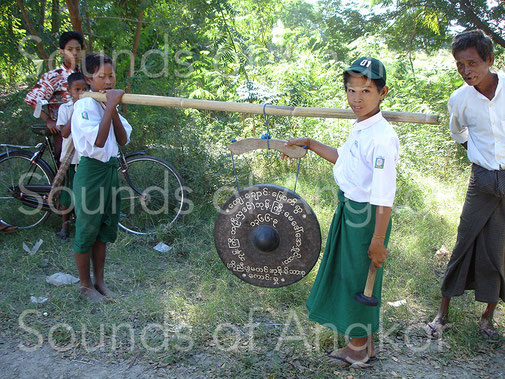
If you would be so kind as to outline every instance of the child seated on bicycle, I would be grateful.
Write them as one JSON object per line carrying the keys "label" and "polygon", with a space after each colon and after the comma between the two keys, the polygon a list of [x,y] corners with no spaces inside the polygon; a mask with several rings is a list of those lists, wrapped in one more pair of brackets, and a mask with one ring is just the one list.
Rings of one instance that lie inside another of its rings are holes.
{"label": "child seated on bicycle", "polygon": [[[56,125],[60,131],[63,138],[61,160],[63,161],[73,146],[71,134],[71,119],[74,108],[74,103],[78,100],[81,94],[88,90],[85,76],[79,72],[70,74],[67,80],[72,99],[66,103],[62,104],[58,110],[58,116]],[[79,153],[74,153],[70,164],[66,172],[64,186],[61,190],[59,201],[62,214],[62,226],[60,231],[55,234],[60,238],[65,240],[68,236],[70,212],[71,212],[73,203],[72,188],[73,181],[76,165],[79,161]]]}
{"label": "child seated on bicycle", "polygon": [[[120,210],[119,183],[117,171],[119,165],[117,160],[118,146],[128,144],[132,128],[128,122],[117,113],[117,107],[125,91],[115,89],[115,68],[112,59],[104,54],[91,54],[85,58],[86,80],[92,91],[106,93],[106,103],[100,102],[88,97],[75,101],[71,124],[71,134],[76,151],[81,157],[74,177],[73,190],[75,198],[76,232],[74,241],[75,261],[79,273],[81,294],[92,302],[99,302],[114,295],[104,282],[104,268],[106,252],[106,243],[116,241]],[[94,285],[90,277],[90,258],[93,264]]]}
{"label": "child seated on bicycle", "polygon": [[61,34],[59,38],[59,52],[63,60],[62,66],[51,70],[43,74],[40,79],[28,93],[23,101],[35,109],[38,101],[45,100],[49,102],[47,113],[43,111],[40,114],[40,118],[45,121],[47,127],[53,136],[55,152],[54,153],[56,161],[59,162],[62,145],[62,138],[60,132],[56,126],[56,122],[58,114],[58,110],[61,103],[69,101],[71,96],[68,90],[67,79],[71,73],[80,71],[79,64],[81,60],[81,54],[84,48],[84,40],[81,33],[74,31],[68,31]]}

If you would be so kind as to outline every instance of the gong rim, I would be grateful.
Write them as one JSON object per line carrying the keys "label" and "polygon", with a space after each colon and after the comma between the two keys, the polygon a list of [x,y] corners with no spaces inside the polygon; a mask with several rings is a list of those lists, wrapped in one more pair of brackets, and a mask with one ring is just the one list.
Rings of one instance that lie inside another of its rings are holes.
{"label": "gong rim", "polygon": [[[221,207],[216,219],[214,229],[214,240],[216,249],[221,260],[230,271],[241,280],[253,285],[270,288],[277,288],[292,284],[307,276],[317,262],[321,251],[321,233],[319,223],[315,214],[307,202],[299,195],[287,188],[271,184],[258,184],[234,193]],[[279,236],[278,247],[272,239],[277,232]],[[258,231],[262,226],[264,230]]]}

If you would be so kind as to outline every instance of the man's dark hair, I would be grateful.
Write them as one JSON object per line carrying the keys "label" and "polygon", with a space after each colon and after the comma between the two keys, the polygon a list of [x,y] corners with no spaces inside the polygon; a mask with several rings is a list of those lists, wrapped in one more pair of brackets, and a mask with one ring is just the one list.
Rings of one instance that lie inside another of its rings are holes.
{"label": "man's dark hair", "polygon": [[[368,79],[368,78],[361,73],[354,71],[347,71],[343,73],[343,80],[345,89],[347,90],[347,84],[351,76],[362,76]],[[384,79],[369,79],[374,82],[376,86],[379,93],[381,92],[384,87],[385,87],[386,83]]]}
{"label": "man's dark hair", "polygon": [[99,54],[94,53],[86,56],[85,61],[85,74],[88,75],[92,75],[98,71],[101,66],[107,63],[114,65],[112,58],[106,54],[101,53]]}
{"label": "man's dark hair", "polygon": [[84,48],[84,42],[82,34],[78,32],[74,31],[68,31],[61,34],[59,40],[59,45],[60,49],[64,49],[67,43],[72,40],[77,40],[82,48]]}
{"label": "man's dark hair", "polygon": [[70,89],[73,82],[80,80],[84,80],[86,83],[86,79],[84,75],[80,72],[75,72],[71,74],[70,74],[67,80],[67,82]]}
{"label": "man's dark hair", "polygon": [[489,57],[493,56],[493,42],[481,29],[474,30],[465,32],[456,35],[454,38],[451,46],[452,50],[452,55],[455,56],[459,52],[467,49],[474,46],[480,56],[485,62]]}

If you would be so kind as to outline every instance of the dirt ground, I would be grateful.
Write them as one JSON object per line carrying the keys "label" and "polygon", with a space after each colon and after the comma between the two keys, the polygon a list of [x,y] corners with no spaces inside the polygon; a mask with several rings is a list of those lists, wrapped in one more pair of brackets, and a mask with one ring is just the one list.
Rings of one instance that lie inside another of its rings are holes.
{"label": "dirt ground", "polygon": [[[183,378],[225,377],[212,371],[216,367],[224,366],[223,361],[209,350],[208,354],[198,354],[192,361],[161,368],[138,363],[134,358],[115,364],[95,360],[71,358],[53,350],[47,343],[34,352],[26,352],[19,349],[16,341],[0,336],[0,377],[5,378],[150,378],[162,377]],[[485,347],[476,356],[466,359],[456,360],[438,359],[434,354],[425,354],[420,355],[391,351],[387,347],[380,353],[381,359],[375,362],[374,367],[359,370],[351,369],[336,369],[332,375],[318,373],[309,367],[305,367],[298,362],[294,362],[298,373],[288,377],[320,377],[339,376],[347,378],[358,377],[383,377],[434,378],[446,377],[463,378],[505,378],[505,346],[494,347],[490,345]],[[273,374],[268,378],[276,378]]]}

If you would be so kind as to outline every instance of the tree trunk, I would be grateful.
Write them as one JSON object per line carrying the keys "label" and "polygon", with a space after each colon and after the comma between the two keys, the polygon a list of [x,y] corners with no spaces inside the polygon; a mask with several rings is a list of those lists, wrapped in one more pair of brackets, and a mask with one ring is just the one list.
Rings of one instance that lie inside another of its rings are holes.
{"label": "tree trunk", "polygon": [[[16,0],[17,3],[20,10],[22,14],[23,19],[31,35],[36,36],[37,36],[37,34],[29,17],[27,13],[21,0]],[[47,62],[48,62],[49,58],[42,45],[41,42],[36,40],[36,43],[37,49],[39,53],[39,57],[43,59]]]}
{"label": "tree trunk", "polygon": [[51,33],[54,34],[59,34],[60,24],[60,16],[59,18],[60,7],[59,0],[52,0],[51,22]]}
{"label": "tree trunk", "polygon": [[[131,79],[134,75],[134,71],[136,56],[137,51],[139,46],[143,20],[144,16],[144,12],[145,8],[142,6],[139,12],[137,25],[132,52],[132,61],[130,62],[129,75],[129,80],[126,87],[125,92],[128,93],[130,92],[130,87]],[[127,109],[127,105],[123,103],[122,108],[122,113],[126,113]]]}
{"label": "tree trunk", "polygon": [[458,1],[454,0],[450,0],[452,4],[456,5],[459,3],[460,7],[468,21],[478,28],[484,31],[488,35],[490,36],[494,43],[498,44],[504,48],[505,48],[505,39],[501,36],[492,30],[487,23],[480,19],[480,18],[473,10],[473,6],[469,0],[464,0]]}
{"label": "tree trunk", "polygon": [[66,3],[68,8],[73,28],[73,30],[83,34],[82,27],[82,22],[80,14],[79,5],[79,0],[65,0]]}
{"label": "tree trunk", "polygon": [[84,9],[87,32],[88,39],[87,50],[87,54],[91,54],[93,51],[93,43],[91,25],[88,5],[85,5],[85,11]]}
{"label": "tree trunk", "polygon": [[45,17],[47,0],[40,0],[40,24],[42,27],[42,29],[44,29]]}

